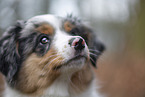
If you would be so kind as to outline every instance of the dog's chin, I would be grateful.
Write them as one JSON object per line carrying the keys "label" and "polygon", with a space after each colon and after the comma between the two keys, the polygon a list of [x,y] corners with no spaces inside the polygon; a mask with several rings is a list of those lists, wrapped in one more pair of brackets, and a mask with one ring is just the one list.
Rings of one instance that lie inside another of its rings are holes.
{"label": "dog's chin", "polygon": [[66,66],[69,67],[82,67],[84,65],[87,58],[87,57],[79,55],[79,56],[74,57],[66,62]]}
{"label": "dog's chin", "polygon": [[56,68],[54,69],[59,69],[63,72],[66,72],[73,71],[71,72],[76,71],[80,69],[84,67],[82,66],[84,66],[87,59],[87,58],[88,57],[79,55],[77,56],[76,56],[67,61],[63,64],[59,66]]}

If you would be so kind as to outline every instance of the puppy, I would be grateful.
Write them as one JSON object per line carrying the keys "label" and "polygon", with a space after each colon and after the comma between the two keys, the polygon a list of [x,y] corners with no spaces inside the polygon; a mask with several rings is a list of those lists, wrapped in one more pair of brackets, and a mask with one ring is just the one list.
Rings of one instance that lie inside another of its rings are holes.
{"label": "puppy", "polygon": [[0,40],[0,70],[5,77],[6,82],[5,87],[6,87],[3,96],[6,97],[100,97],[96,90],[95,77],[92,70],[92,66],[96,67],[96,61],[101,53],[104,51],[104,45],[96,39],[95,33],[88,27],[75,17],[69,16],[65,18],[60,17],[52,15],[43,15],[39,16],[35,16],[27,21],[18,21],[16,25],[9,28],[4,34]]}

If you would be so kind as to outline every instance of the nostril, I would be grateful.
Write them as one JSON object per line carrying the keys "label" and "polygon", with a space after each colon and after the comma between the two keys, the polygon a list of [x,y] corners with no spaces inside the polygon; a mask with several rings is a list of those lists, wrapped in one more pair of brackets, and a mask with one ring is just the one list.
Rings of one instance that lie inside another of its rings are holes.
{"label": "nostril", "polygon": [[80,38],[77,38],[73,39],[72,43],[71,44],[72,48],[73,46],[75,50],[83,50],[85,47],[85,43],[84,39],[79,37]]}
{"label": "nostril", "polygon": [[74,45],[74,47],[78,45],[79,45],[79,39],[78,38],[74,40],[72,44],[73,47]]}

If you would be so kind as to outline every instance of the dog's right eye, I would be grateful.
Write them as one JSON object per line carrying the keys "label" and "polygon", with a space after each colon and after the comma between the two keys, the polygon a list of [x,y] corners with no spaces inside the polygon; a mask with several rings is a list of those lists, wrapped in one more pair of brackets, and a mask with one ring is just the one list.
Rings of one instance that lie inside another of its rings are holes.
{"label": "dog's right eye", "polygon": [[51,39],[48,35],[42,34],[40,35],[39,35],[37,39],[36,46],[34,48],[34,52],[35,52],[41,56],[43,55],[49,50],[51,41],[50,39]]}
{"label": "dog's right eye", "polygon": [[48,37],[42,37],[40,41],[43,45],[44,44],[49,43],[49,41]]}

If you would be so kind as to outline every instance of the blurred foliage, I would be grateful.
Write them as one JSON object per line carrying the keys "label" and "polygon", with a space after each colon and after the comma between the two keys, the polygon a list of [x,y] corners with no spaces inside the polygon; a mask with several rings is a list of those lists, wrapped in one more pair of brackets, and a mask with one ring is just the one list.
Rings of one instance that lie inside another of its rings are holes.
{"label": "blurred foliage", "polygon": [[145,9],[144,11],[145,7],[145,0],[140,0],[140,8],[138,14],[137,21],[136,19],[135,27],[131,28],[132,29],[130,34],[135,34],[131,36],[133,36],[133,37],[131,41],[132,43],[131,42],[132,46],[130,46],[139,52],[144,54],[145,56]]}

